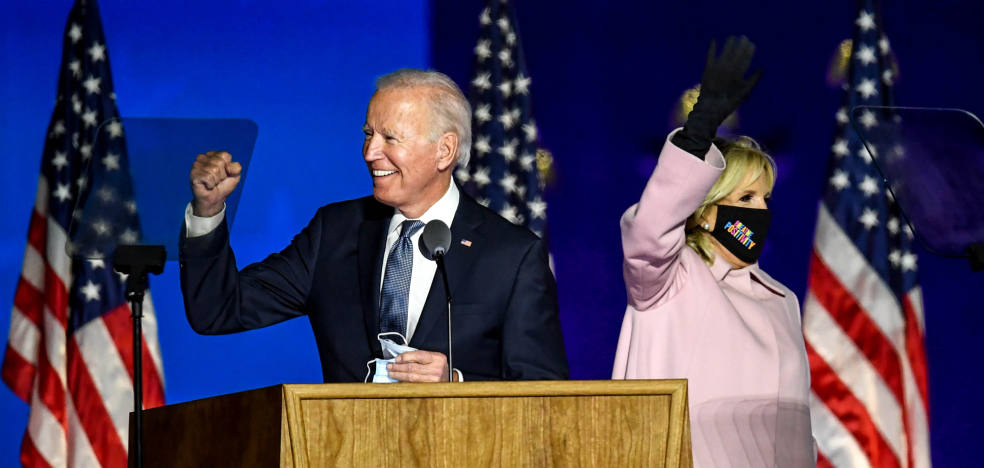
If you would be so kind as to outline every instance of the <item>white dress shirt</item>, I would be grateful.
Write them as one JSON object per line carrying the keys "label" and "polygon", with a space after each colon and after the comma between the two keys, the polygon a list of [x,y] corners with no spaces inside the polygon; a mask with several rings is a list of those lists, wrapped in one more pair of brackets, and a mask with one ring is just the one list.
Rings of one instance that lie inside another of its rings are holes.
{"label": "white dress shirt", "polygon": [[[420,229],[410,237],[413,244],[413,263],[408,302],[407,337],[408,342],[412,337],[417,325],[437,270],[437,263],[423,256],[418,247],[418,241],[424,229]],[[450,227],[459,203],[460,194],[455,184],[451,183],[446,193],[417,219],[425,224],[433,220],[441,220]],[[186,236],[190,238],[206,235],[218,227],[224,218],[225,208],[213,217],[199,217],[194,215],[190,202],[185,211]],[[379,285],[380,291],[385,275],[385,268],[391,249],[399,237],[402,222],[408,219],[398,209],[394,208],[394,214],[390,221],[383,258],[383,267]]]}
{"label": "white dress shirt", "polygon": [[[419,229],[410,238],[413,245],[413,261],[408,303],[407,332],[406,338],[408,342],[412,337],[417,325],[437,270],[437,263],[426,258],[419,250],[418,243],[424,229]],[[434,204],[417,219],[425,224],[433,220],[441,220],[450,227],[452,223],[459,202],[460,194],[455,184],[451,183],[445,195]],[[394,214],[390,221],[383,258],[381,279],[379,284],[380,292],[385,278],[386,263],[393,246],[399,238],[402,222],[408,219],[398,210],[394,208]]]}

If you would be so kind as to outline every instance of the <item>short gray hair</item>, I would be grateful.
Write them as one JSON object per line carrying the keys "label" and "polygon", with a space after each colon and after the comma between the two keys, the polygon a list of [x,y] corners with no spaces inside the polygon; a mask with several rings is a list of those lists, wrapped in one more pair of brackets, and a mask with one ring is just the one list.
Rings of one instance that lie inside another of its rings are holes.
{"label": "short gray hair", "polygon": [[436,140],[440,134],[449,131],[455,132],[459,139],[457,164],[465,168],[469,162],[472,139],[471,124],[471,106],[457,84],[446,75],[436,71],[407,68],[403,68],[379,77],[376,82],[376,92],[388,89],[419,87],[430,87],[436,92],[430,97],[431,105],[432,125],[430,138]]}

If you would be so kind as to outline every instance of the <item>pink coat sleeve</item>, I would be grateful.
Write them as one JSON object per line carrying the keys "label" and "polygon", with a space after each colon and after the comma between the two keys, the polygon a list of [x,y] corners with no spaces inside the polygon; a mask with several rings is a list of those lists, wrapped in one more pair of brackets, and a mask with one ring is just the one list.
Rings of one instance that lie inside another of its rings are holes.
{"label": "pink coat sleeve", "polygon": [[625,212],[621,220],[621,232],[624,258],[623,269],[629,303],[634,308],[641,311],[649,309],[670,297],[682,284],[684,273],[680,271],[679,254],[685,243],[685,221],[698,207],[723,170],[725,165],[723,156],[717,148],[712,146],[703,161],[672,144],[668,138],[660,154],[658,163],[643,192],[640,201]]}

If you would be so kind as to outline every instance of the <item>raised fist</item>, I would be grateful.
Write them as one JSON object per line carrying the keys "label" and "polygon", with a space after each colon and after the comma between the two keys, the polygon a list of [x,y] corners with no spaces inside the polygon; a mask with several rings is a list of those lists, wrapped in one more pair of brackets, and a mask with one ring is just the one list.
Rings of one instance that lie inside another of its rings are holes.
{"label": "raised fist", "polygon": [[203,217],[210,217],[219,213],[223,208],[225,199],[230,195],[240,181],[242,170],[241,164],[232,160],[232,156],[228,152],[220,151],[210,151],[204,154],[199,154],[192,166],[190,177],[191,186],[194,199],[192,203],[193,215]]}

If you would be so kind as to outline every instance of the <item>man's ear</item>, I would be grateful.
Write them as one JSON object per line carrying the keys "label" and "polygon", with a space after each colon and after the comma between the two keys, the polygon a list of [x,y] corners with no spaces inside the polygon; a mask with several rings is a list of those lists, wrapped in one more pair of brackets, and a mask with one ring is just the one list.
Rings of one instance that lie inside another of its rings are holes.
{"label": "man's ear", "polygon": [[456,162],[458,151],[459,138],[457,134],[453,132],[446,132],[439,137],[437,144],[438,159],[437,164],[438,170],[442,172],[453,167]]}

